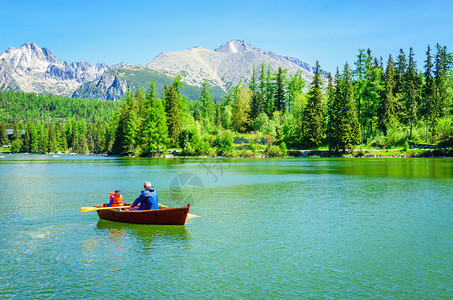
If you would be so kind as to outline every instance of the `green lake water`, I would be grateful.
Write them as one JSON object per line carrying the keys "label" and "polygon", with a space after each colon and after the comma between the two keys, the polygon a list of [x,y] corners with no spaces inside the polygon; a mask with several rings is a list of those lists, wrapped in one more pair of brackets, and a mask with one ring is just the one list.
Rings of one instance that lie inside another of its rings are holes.
{"label": "green lake water", "polygon": [[[0,159],[0,298],[5,299],[267,299],[453,299],[453,159],[447,159],[173,159],[151,159],[64,155],[3,155]],[[191,202],[191,213],[202,216],[188,221],[185,226],[130,225],[100,220],[95,212],[82,214],[79,207],[108,202],[108,192],[120,188],[126,202],[134,201],[148,179],[156,187],[161,203],[176,207]]]}

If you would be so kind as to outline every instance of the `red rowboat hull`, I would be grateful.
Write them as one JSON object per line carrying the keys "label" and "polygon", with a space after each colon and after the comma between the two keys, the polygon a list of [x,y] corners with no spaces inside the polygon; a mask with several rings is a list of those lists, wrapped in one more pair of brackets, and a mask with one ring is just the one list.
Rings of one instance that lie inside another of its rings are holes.
{"label": "red rowboat hull", "polygon": [[163,208],[152,210],[139,210],[135,209],[131,210],[127,209],[121,209],[118,207],[113,207],[112,209],[102,210],[97,211],[100,219],[126,223],[141,224],[164,225],[184,225],[189,211],[189,205],[184,207]]}

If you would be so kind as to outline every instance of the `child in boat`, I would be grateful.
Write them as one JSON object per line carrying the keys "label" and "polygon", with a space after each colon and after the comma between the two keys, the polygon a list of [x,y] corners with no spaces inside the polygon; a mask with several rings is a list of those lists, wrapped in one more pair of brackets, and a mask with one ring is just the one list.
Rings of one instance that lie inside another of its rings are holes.
{"label": "child in boat", "polygon": [[123,206],[123,198],[121,194],[120,190],[115,190],[115,192],[109,192],[110,196],[109,198],[109,202],[108,206],[111,207]]}
{"label": "child in boat", "polygon": [[136,205],[140,204],[138,210],[158,209],[158,198],[156,190],[152,187],[150,182],[145,182],[144,184],[144,188],[145,190],[141,192],[140,196],[132,203],[131,207],[135,207]]}

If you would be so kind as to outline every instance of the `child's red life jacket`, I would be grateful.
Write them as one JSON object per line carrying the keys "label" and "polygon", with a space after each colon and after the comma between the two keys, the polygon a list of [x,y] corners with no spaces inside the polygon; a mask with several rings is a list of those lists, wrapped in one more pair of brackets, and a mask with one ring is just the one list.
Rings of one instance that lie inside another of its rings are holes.
{"label": "child's red life jacket", "polygon": [[109,192],[110,196],[109,199],[111,206],[111,207],[122,206],[123,206],[123,204],[122,202],[123,198],[121,194],[118,194],[113,192]]}

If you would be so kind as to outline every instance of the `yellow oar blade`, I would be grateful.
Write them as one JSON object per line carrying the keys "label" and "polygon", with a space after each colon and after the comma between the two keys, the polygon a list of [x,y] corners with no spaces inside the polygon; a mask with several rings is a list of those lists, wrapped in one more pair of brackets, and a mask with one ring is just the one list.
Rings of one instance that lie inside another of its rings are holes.
{"label": "yellow oar blade", "polygon": [[96,211],[100,208],[94,207],[81,207],[80,212],[82,213]]}
{"label": "yellow oar blade", "polygon": [[188,212],[187,219],[189,219],[199,217],[200,217],[200,216],[189,213]]}

